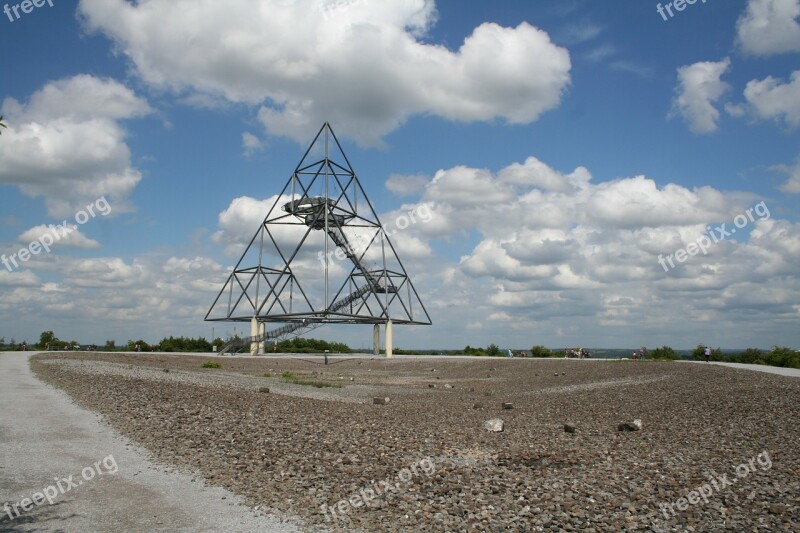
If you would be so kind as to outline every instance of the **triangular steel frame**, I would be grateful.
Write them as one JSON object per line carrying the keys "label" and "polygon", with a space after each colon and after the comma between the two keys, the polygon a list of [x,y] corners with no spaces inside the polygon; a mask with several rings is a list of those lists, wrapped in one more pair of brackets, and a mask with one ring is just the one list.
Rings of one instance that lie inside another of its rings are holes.
{"label": "triangular steel frame", "polygon": [[[330,125],[326,121],[317,134],[256,232],[206,314],[205,321],[286,322],[286,326],[259,335],[259,341],[287,336],[326,323],[383,323],[431,325],[431,319],[393,245]],[[310,284],[296,266],[309,251],[317,253],[323,272],[323,297],[314,292],[314,279]],[[334,256],[350,266],[349,274],[338,278],[330,269]],[[283,232],[299,238],[293,247],[285,245]],[[324,189],[323,195],[312,195],[314,188]],[[321,159],[314,159],[320,151],[324,154]]]}

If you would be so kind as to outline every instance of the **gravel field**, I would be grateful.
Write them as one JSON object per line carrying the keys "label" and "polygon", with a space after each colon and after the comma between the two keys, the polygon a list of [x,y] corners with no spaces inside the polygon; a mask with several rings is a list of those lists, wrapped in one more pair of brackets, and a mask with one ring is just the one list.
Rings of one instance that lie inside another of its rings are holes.
{"label": "gravel field", "polygon": [[[67,391],[79,405],[101,413],[114,428],[151,452],[155,460],[197,474],[242,496],[252,505],[303,517],[309,529],[326,528],[341,531],[800,531],[800,379],[706,365],[623,361],[618,362],[500,359],[352,359],[325,366],[309,360],[221,358],[222,369],[201,369],[202,357],[132,354],[42,354],[31,361],[37,377]],[[279,374],[289,370],[301,378],[341,384],[343,388],[323,388],[283,383]],[[487,432],[483,423],[497,417],[505,422],[504,432]],[[642,431],[618,431],[619,424],[641,419]],[[386,405],[373,405],[372,397],[391,398]],[[575,432],[565,432],[565,423],[574,424]]]}

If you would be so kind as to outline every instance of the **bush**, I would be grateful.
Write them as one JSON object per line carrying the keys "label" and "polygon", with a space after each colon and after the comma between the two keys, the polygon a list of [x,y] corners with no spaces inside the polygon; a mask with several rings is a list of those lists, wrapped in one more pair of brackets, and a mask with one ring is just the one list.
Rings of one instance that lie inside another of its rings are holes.
{"label": "bush", "polygon": [[464,355],[468,355],[483,356],[487,355],[485,350],[482,348],[474,348],[469,345],[468,345],[464,348],[463,353]]}
{"label": "bush", "polygon": [[677,360],[681,358],[671,347],[667,346],[663,346],[663,347],[655,349],[649,352],[648,357],[649,359],[658,360]]}
{"label": "bush", "polygon": [[215,369],[222,368],[222,366],[219,362],[213,361],[208,361],[204,363],[203,362],[202,368],[213,368]]}
{"label": "bush", "polygon": [[[298,337],[292,339],[284,340],[277,343],[277,352],[288,353],[324,353],[326,350],[331,353],[351,353],[350,347],[343,343],[329,342],[324,340],[314,339],[306,339]],[[269,352],[273,347],[265,348]]]}
{"label": "bush", "polygon": [[[692,357],[696,360],[705,361],[705,345],[699,344],[692,352]],[[711,350],[710,360],[715,361],[724,361],[725,357],[723,356],[720,347]]]}
{"label": "bush", "polygon": [[735,362],[749,364],[756,364],[790,368],[800,368],[800,352],[795,351],[788,347],[773,346],[772,350],[767,353],[755,348],[747,348],[744,352],[734,355],[729,358],[730,362]]}
{"label": "bush", "polygon": [[531,357],[553,357],[555,354],[549,349],[541,345],[537,345],[532,347],[530,351],[531,353]]}
{"label": "bush", "polygon": [[737,362],[749,364],[766,364],[764,360],[764,353],[762,350],[755,348],[747,348],[745,351],[733,357],[733,359]]}
{"label": "bush", "polygon": [[158,346],[161,352],[210,352],[212,346],[205,338],[199,337],[196,339],[184,337],[176,337],[170,336],[170,337],[162,339]]}
{"label": "bush", "polygon": [[770,352],[766,354],[766,361],[768,365],[790,368],[800,368],[800,353],[788,347],[773,346],[773,348]]}

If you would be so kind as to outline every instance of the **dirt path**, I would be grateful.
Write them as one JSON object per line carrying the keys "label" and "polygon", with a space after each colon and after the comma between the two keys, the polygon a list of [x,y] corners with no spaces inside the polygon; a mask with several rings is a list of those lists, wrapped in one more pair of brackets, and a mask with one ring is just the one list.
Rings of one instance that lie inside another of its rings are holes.
{"label": "dirt path", "polygon": [[[0,511],[0,531],[193,531],[284,532],[298,530],[289,524],[251,510],[240,503],[240,499],[226,490],[204,486],[202,480],[183,474],[171,473],[150,462],[142,452],[131,445],[92,413],[74,405],[66,394],[41,382],[32,375],[27,361],[34,352],[14,352],[0,355],[0,452],[3,458],[0,474],[0,504],[6,504]],[[25,499],[36,499],[38,504]]]}

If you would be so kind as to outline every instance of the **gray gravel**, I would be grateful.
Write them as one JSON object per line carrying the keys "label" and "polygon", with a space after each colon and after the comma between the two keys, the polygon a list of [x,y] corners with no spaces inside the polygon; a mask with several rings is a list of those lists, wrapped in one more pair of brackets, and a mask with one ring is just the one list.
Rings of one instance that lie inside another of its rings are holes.
{"label": "gray gravel", "polygon": [[[0,502],[12,506],[51,486],[56,493],[52,506],[46,501],[19,516],[11,509],[12,521],[5,510],[0,517],[0,531],[53,531],[76,532],[113,531],[186,531],[290,532],[299,530],[291,524],[247,507],[242,498],[220,487],[207,486],[199,476],[175,472],[173,467],[164,467],[147,460],[147,451],[134,446],[94,414],[75,405],[65,393],[41,382],[30,371],[28,360],[31,353],[14,352],[0,354],[0,454],[4,458],[0,475]],[[92,375],[86,375],[85,387],[92,388]],[[61,479],[70,477],[78,486],[72,487]],[[85,467],[94,469],[94,479],[83,479],[91,477]]]}
{"label": "gray gravel", "polygon": [[[36,374],[67,391],[80,404],[104,414],[111,425],[154,453],[161,462],[198,469],[206,479],[247,497],[251,505],[264,505],[303,517],[310,524],[345,531],[758,531],[797,531],[800,527],[800,380],[709,365],[646,362],[444,358],[346,361],[328,367],[291,359],[220,358],[224,369],[211,371],[232,381],[226,386],[210,385],[197,357],[158,355],[58,354],[31,362]],[[392,401],[381,406],[259,392],[250,386],[236,386],[269,370],[328,380],[342,375],[347,386],[335,393],[357,397],[370,386]],[[365,507],[345,504],[345,512],[335,520],[321,511],[384,479],[396,483],[398,473],[427,458],[436,466],[434,475],[418,475]],[[708,500],[665,516],[661,506],[679,502],[712,476],[729,475],[767,451],[772,463],[713,492]],[[504,420],[504,432],[490,433],[482,425],[492,417]],[[619,432],[619,425],[641,419],[641,431]],[[162,374],[174,374],[181,379],[165,382]],[[72,362],[46,364],[47,358]]]}

